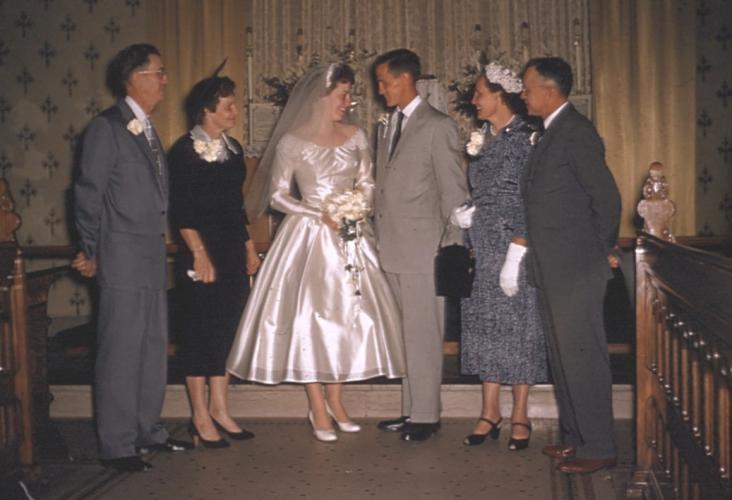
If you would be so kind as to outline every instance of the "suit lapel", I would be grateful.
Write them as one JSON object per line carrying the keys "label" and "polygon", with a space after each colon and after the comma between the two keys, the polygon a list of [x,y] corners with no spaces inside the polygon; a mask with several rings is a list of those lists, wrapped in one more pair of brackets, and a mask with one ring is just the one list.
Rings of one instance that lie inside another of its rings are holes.
{"label": "suit lapel", "polygon": [[391,129],[391,118],[387,125],[381,125],[378,131],[377,144],[377,177],[380,173],[379,170],[387,166],[389,147],[389,141]]}
{"label": "suit lapel", "polygon": [[561,129],[568,118],[575,110],[571,103],[568,104],[554,119],[548,128],[541,137],[540,141],[533,148],[529,158],[526,179],[526,188],[530,188],[536,170],[539,166],[540,160],[544,152],[549,146],[556,135],[559,129]]}
{"label": "suit lapel", "polygon": [[[135,142],[148,160],[148,166],[158,189],[161,195],[165,198],[166,194],[162,180],[157,172],[157,161],[148,141],[143,130],[143,132],[136,134],[129,132]],[[118,103],[124,121],[125,127],[132,119],[136,118],[132,110],[123,100]],[[161,150],[161,159],[163,172],[163,176],[167,175],[167,171],[164,154]],[[157,133],[153,130],[157,138]],[[158,138],[158,143],[162,144]]]}
{"label": "suit lapel", "polygon": [[394,162],[405,145],[416,132],[415,131],[420,128],[420,124],[424,117],[427,110],[428,102],[423,99],[409,117],[406,123],[403,127],[399,141],[393,154],[389,163]]}

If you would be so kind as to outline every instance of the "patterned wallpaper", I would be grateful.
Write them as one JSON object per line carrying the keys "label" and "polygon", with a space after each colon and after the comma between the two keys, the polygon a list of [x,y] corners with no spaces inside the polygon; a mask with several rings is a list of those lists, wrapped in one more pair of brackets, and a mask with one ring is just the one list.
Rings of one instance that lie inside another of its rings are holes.
{"label": "patterned wallpaper", "polygon": [[697,173],[697,225],[700,236],[725,235],[732,234],[732,28],[732,0],[698,0],[697,7],[697,131],[696,135]]}
{"label": "patterned wallpaper", "polygon": [[[66,216],[67,199],[72,176],[73,155],[80,133],[93,115],[113,102],[103,85],[104,65],[119,49],[131,43],[145,40],[146,0],[0,0],[0,173],[9,180],[23,224],[18,233],[23,245],[57,245],[69,243]],[[723,235],[732,233],[732,77],[732,0],[697,0],[698,37],[697,94],[697,223],[701,235]],[[91,310],[85,284],[65,278],[55,284],[50,297],[49,312],[52,317],[87,316]],[[59,262],[29,262],[30,269],[64,264]]]}
{"label": "patterned wallpaper", "polygon": [[[113,102],[104,85],[104,70],[106,63],[118,50],[131,43],[145,39],[145,16],[143,0],[0,0],[0,140],[0,173],[8,179],[23,224],[17,234],[22,245],[60,245],[69,243],[66,216],[66,207],[72,175],[73,153],[81,132],[93,116]],[[68,278],[56,281],[50,295],[49,312],[52,317],[89,315],[89,299],[85,286]],[[66,264],[65,262],[30,261],[27,268],[32,269]]]}

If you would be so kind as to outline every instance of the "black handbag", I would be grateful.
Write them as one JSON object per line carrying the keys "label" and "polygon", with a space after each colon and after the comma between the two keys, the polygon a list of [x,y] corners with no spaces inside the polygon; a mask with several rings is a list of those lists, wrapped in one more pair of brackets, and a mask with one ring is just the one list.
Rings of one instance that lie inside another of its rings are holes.
{"label": "black handbag", "polygon": [[470,296],[475,272],[475,260],[470,249],[464,246],[455,244],[439,248],[438,252],[434,260],[434,267],[436,295],[446,297],[462,298]]}

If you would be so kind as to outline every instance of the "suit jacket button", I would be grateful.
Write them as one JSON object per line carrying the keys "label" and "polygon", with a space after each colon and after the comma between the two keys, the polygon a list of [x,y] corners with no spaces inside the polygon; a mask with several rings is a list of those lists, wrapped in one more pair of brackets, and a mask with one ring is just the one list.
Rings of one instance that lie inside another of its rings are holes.
{"label": "suit jacket button", "polygon": [[161,238],[165,238],[165,234],[163,233],[161,233]]}
{"label": "suit jacket button", "polygon": [[166,211],[164,210],[162,210],[161,213],[161,215],[166,215]]}

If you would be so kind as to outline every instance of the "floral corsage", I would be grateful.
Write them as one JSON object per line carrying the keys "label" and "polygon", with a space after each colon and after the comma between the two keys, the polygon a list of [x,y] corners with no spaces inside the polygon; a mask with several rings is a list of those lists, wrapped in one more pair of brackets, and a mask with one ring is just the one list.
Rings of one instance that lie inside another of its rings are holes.
{"label": "floral corsage", "polygon": [[211,162],[217,161],[223,149],[223,145],[221,140],[206,141],[199,139],[194,139],[193,144],[193,148],[200,158],[210,163]]}
{"label": "floral corsage", "polygon": [[136,118],[132,118],[128,123],[126,128],[129,131],[134,135],[136,136],[143,132],[144,131],[144,127],[142,123]]}
{"label": "floral corsage", "polygon": [[382,138],[386,138],[388,123],[389,125],[390,115],[387,113],[381,113],[378,118],[377,121],[382,128]]}
{"label": "floral corsage", "polygon": [[536,146],[540,140],[542,135],[541,131],[535,130],[530,134],[529,139],[531,146]]}
{"label": "floral corsage", "polygon": [[477,156],[482,148],[485,139],[486,127],[485,123],[482,128],[478,130],[471,132],[470,137],[470,141],[466,145],[466,150],[469,156]]}

